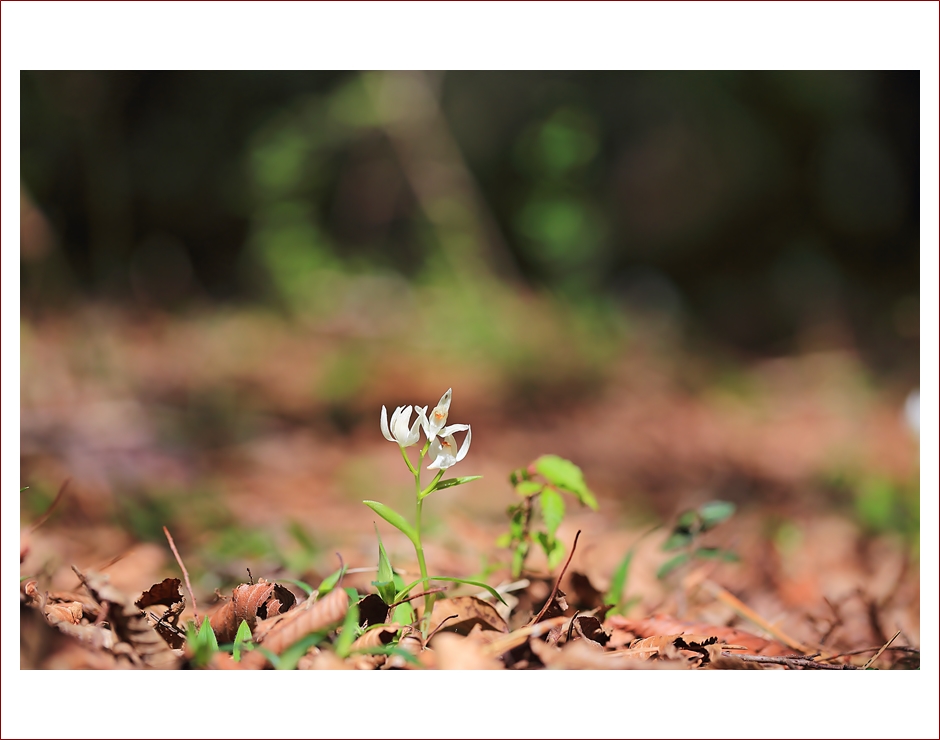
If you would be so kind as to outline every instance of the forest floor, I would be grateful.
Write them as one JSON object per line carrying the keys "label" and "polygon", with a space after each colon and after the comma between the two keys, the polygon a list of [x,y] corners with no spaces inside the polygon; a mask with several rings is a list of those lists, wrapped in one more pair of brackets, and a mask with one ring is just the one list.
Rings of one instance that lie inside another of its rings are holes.
{"label": "forest floor", "polygon": [[[875,383],[852,352],[817,352],[720,369],[639,337],[594,365],[496,364],[445,353],[426,363],[426,346],[351,335],[349,327],[298,326],[248,313],[136,320],[99,310],[21,324],[20,512],[21,668],[260,667],[338,668],[630,668],[803,670],[918,667],[920,643],[919,444],[901,413],[908,388]],[[473,445],[449,475],[483,477],[425,499],[424,549],[430,573],[484,582],[507,598],[505,607],[479,587],[448,583],[424,628],[394,622],[386,603],[374,611],[379,555],[375,523],[395,572],[407,583],[421,577],[412,543],[361,502],[376,499],[413,518],[415,484],[398,451],[380,432],[380,410],[410,404],[433,407],[447,387],[454,388],[449,422],[471,424]],[[599,504],[597,512],[570,498],[556,534],[567,556],[551,568],[541,548],[532,545],[520,579],[510,574],[511,551],[495,543],[510,528],[506,509],[521,502],[508,477],[548,453],[576,463]],[[698,557],[663,575],[667,540],[682,529],[681,515],[714,501],[731,502],[734,514],[694,536],[703,553],[733,552],[734,559]],[[209,613],[220,651],[185,626]],[[341,564],[347,569],[339,585],[322,584]],[[243,619],[252,633],[235,639]]]}

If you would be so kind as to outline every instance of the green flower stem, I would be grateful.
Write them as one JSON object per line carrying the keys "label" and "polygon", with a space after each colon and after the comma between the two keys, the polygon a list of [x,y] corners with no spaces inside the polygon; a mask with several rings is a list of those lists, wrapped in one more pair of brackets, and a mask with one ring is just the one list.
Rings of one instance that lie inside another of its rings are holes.
{"label": "green flower stem", "polygon": [[[417,470],[408,463],[415,475],[416,489],[416,541],[415,546],[424,592],[429,591],[430,587],[421,536],[422,526],[422,514],[423,502],[421,494],[420,469],[430,444],[429,439],[421,450]],[[424,601],[424,616],[423,621],[425,628],[430,619],[431,599],[431,594],[425,592]]]}
{"label": "green flower stem", "polygon": [[404,460],[405,460],[406,464],[413,475],[418,476],[419,474],[418,472],[411,462],[407,454],[405,447],[400,447],[400,451]]}
{"label": "green flower stem", "polygon": [[436,486],[442,477],[445,471],[442,468],[437,474],[430,484],[423,490],[418,493],[418,501],[421,502],[428,495],[435,490]]}

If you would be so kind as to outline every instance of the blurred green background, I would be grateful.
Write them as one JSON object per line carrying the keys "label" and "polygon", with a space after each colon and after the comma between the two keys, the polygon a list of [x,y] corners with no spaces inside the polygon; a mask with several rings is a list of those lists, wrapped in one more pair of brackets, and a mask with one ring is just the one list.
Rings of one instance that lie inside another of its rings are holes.
{"label": "blurred green background", "polygon": [[853,347],[872,370],[916,382],[919,362],[919,72],[449,72],[405,73],[305,72],[22,72],[21,74],[22,310],[26,318],[65,309],[91,298],[135,311],[182,311],[219,303],[264,306],[291,316],[329,317],[350,300],[368,306],[410,297],[406,284],[453,289],[434,309],[489,310],[503,288],[540,294],[592,325],[644,318],[691,346],[719,347],[739,357],[770,356],[829,347]]}

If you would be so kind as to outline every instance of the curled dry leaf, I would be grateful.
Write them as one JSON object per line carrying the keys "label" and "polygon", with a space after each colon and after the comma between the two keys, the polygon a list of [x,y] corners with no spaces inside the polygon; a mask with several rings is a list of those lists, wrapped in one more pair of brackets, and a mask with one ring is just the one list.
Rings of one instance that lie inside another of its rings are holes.
{"label": "curled dry leaf", "polygon": [[603,649],[597,645],[586,640],[573,640],[560,648],[555,647],[537,638],[530,638],[529,643],[530,649],[547,668],[554,669],[607,670],[638,669],[647,669],[654,665],[638,659],[610,659]]}
{"label": "curled dry leaf", "polygon": [[766,639],[745,631],[728,627],[680,621],[665,615],[657,615],[644,619],[635,620],[616,615],[606,619],[605,625],[609,628],[622,629],[632,633],[638,638],[665,636],[715,636],[719,642],[742,647],[728,648],[746,650],[750,653],[771,656],[792,655],[793,650],[781,642]]}
{"label": "curled dry leaf", "polygon": [[256,641],[263,644],[269,650],[279,655],[287,648],[308,634],[332,627],[343,620],[348,610],[349,598],[345,590],[337,587],[320,600],[308,599],[299,607],[281,616],[278,622],[263,634],[256,635]]}
{"label": "curled dry leaf", "polygon": [[365,628],[372,625],[379,624],[384,624],[388,618],[389,611],[389,607],[378,594],[369,594],[358,602],[359,614],[359,623],[361,627]]}
{"label": "curled dry leaf", "polygon": [[183,597],[180,591],[181,581],[176,578],[166,578],[160,583],[154,585],[146,591],[135,601],[135,605],[140,609],[145,609],[151,606],[160,605],[169,607],[182,601]]}
{"label": "curled dry leaf", "polygon": [[107,617],[115,640],[112,650],[117,654],[124,654],[135,664],[141,664],[154,668],[172,668],[179,662],[177,657],[162,638],[154,630],[143,613],[132,603],[130,598],[117,589],[111,586],[106,575],[92,572],[83,574],[73,567],[76,573],[94,599],[107,609]]}
{"label": "curled dry leaf", "polygon": [[392,623],[387,625],[370,630],[361,635],[352,643],[351,652],[361,649],[366,648],[380,647],[391,643],[402,626],[396,623]]}
{"label": "curled dry leaf", "polygon": [[83,615],[83,609],[81,603],[74,601],[65,603],[48,603],[44,610],[47,620],[52,624],[56,624],[60,622],[66,622],[75,625],[79,624]]}
{"label": "curled dry leaf", "polygon": [[219,642],[233,642],[242,620],[246,621],[254,634],[259,619],[269,619],[290,609],[296,601],[293,595],[288,589],[260,578],[257,584],[241,584],[233,590],[232,599],[226,602],[210,616],[210,624]]}
{"label": "curled dry leaf", "polygon": [[429,626],[429,632],[433,633],[440,627],[443,632],[453,633],[465,636],[472,630],[475,625],[480,625],[482,629],[494,630],[504,633],[509,632],[509,627],[492,605],[474,596],[464,596],[439,600],[433,605]]}

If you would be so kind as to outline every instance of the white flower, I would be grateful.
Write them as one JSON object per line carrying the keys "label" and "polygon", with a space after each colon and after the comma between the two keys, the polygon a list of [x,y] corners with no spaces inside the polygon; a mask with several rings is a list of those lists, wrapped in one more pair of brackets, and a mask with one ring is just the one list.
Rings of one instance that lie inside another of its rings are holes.
{"label": "white flower", "polygon": [[425,417],[427,407],[417,408],[417,417],[409,430],[409,423],[413,406],[399,407],[393,412],[391,420],[391,431],[387,416],[386,408],[383,404],[381,419],[381,430],[386,439],[397,443],[403,448],[416,444],[420,436],[419,427]]}
{"label": "white flower", "polygon": [[452,394],[452,389],[448,389],[441,398],[438,404],[432,411],[429,417],[425,417],[419,413],[425,433],[429,440],[434,440],[442,431],[447,421]]}
{"label": "white flower", "polygon": [[[440,430],[439,436],[432,440],[429,450],[429,455],[434,457],[433,461],[427,468],[445,470],[463,459],[467,454],[471,441],[471,430],[469,425],[455,424]],[[457,450],[453,433],[466,430],[467,434],[461,447]]]}

